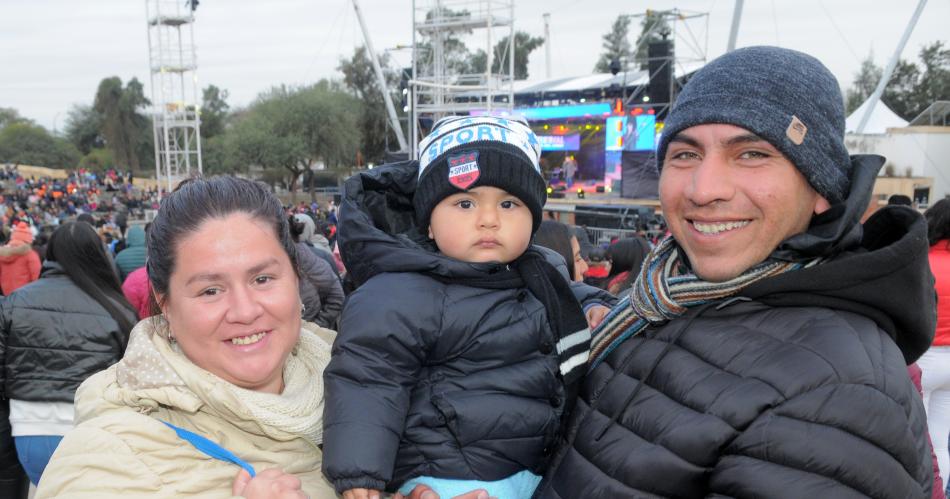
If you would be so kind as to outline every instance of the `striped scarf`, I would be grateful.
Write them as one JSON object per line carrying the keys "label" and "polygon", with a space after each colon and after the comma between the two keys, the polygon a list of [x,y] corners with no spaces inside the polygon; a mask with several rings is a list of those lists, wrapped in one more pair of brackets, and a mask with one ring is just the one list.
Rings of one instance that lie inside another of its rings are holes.
{"label": "striped scarf", "polygon": [[819,264],[822,258],[797,263],[773,260],[767,260],[731,280],[719,283],[708,282],[691,273],[681,259],[677,244],[672,236],[668,236],[651,251],[643,265],[629,295],[623,298],[611,311],[593,333],[589,370],[593,370],[617,347],[631,337],[640,333],[650,324],[661,324],[684,314],[688,308],[736,294],[754,282],[780,274]]}

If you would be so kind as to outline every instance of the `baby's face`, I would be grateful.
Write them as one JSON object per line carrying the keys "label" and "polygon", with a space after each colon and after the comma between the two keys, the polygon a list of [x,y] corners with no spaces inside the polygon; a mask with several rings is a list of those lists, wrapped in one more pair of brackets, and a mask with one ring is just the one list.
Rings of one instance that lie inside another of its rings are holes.
{"label": "baby's face", "polygon": [[489,186],[481,186],[446,197],[436,205],[431,215],[429,234],[443,254],[462,261],[471,262],[494,262],[509,263],[517,258],[529,248],[532,232],[532,213],[521,200],[504,190]]}

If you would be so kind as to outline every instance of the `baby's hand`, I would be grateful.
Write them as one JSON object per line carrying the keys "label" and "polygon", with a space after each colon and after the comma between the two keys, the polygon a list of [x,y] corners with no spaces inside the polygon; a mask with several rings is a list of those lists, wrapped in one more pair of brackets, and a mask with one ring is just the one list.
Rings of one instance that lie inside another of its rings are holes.
{"label": "baby's hand", "polygon": [[372,489],[360,488],[356,488],[347,490],[343,494],[343,499],[381,499],[381,495],[380,491]]}
{"label": "baby's hand", "polygon": [[589,325],[589,328],[593,330],[599,325],[610,311],[610,308],[601,305],[597,305],[590,308],[585,314]]}
{"label": "baby's hand", "polygon": [[241,469],[235,479],[232,489],[232,495],[244,497],[250,499],[308,499],[301,489],[301,482],[296,476],[285,473],[278,469],[268,469],[256,474],[252,479],[246,470]]}
{"label": "baby's hand", "polygon": [[[412,490],[411,494],[407,497],[399,493],[393,496],[393,499],[440,499],[440,496],[427,486],[423,484],[419,484]],[[496,498],[490,498],[487,492],[482,489],[478,489],[451,499],[498,499]]]}

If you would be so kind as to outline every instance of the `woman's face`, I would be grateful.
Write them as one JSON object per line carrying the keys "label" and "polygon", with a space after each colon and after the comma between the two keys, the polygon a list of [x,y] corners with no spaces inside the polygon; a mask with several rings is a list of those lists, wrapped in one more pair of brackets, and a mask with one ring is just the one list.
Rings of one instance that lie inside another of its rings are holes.
{"label": "woman's face", "polygon": [[583,282],[584,278],[584,274],[588,271],[589,266],[582,256],[580,246],[576,236],[571,236],[571,243],[574,265],[574,282]]}
{"label": "woman's face", "polygon": [[301,304],[298,291],[298,280],[289,258],[280,244],[271,224],[244,213],[234,213],[223,218],[209,218],[177,244],[174,270],[169,279],[169,290],[162,307],[172,335],[185,355],[198,366],[237,386],[258,391],[280,393],[283,388],[282,372],[287,357],[298,340],[301,324]]}

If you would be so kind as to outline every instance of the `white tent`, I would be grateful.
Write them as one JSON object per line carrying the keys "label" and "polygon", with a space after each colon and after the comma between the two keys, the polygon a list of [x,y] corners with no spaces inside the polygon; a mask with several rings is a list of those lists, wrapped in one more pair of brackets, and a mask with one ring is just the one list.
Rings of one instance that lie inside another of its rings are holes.
{"label": "white tent", "polygon": [[[876,104],[862,134],[885,134],[888,128],[898,128],[907,126],[908,122],[897,115],[881,101]],[[869,105],[870,99],[868,99],[846,119],[846,133],[855,133]]]}

